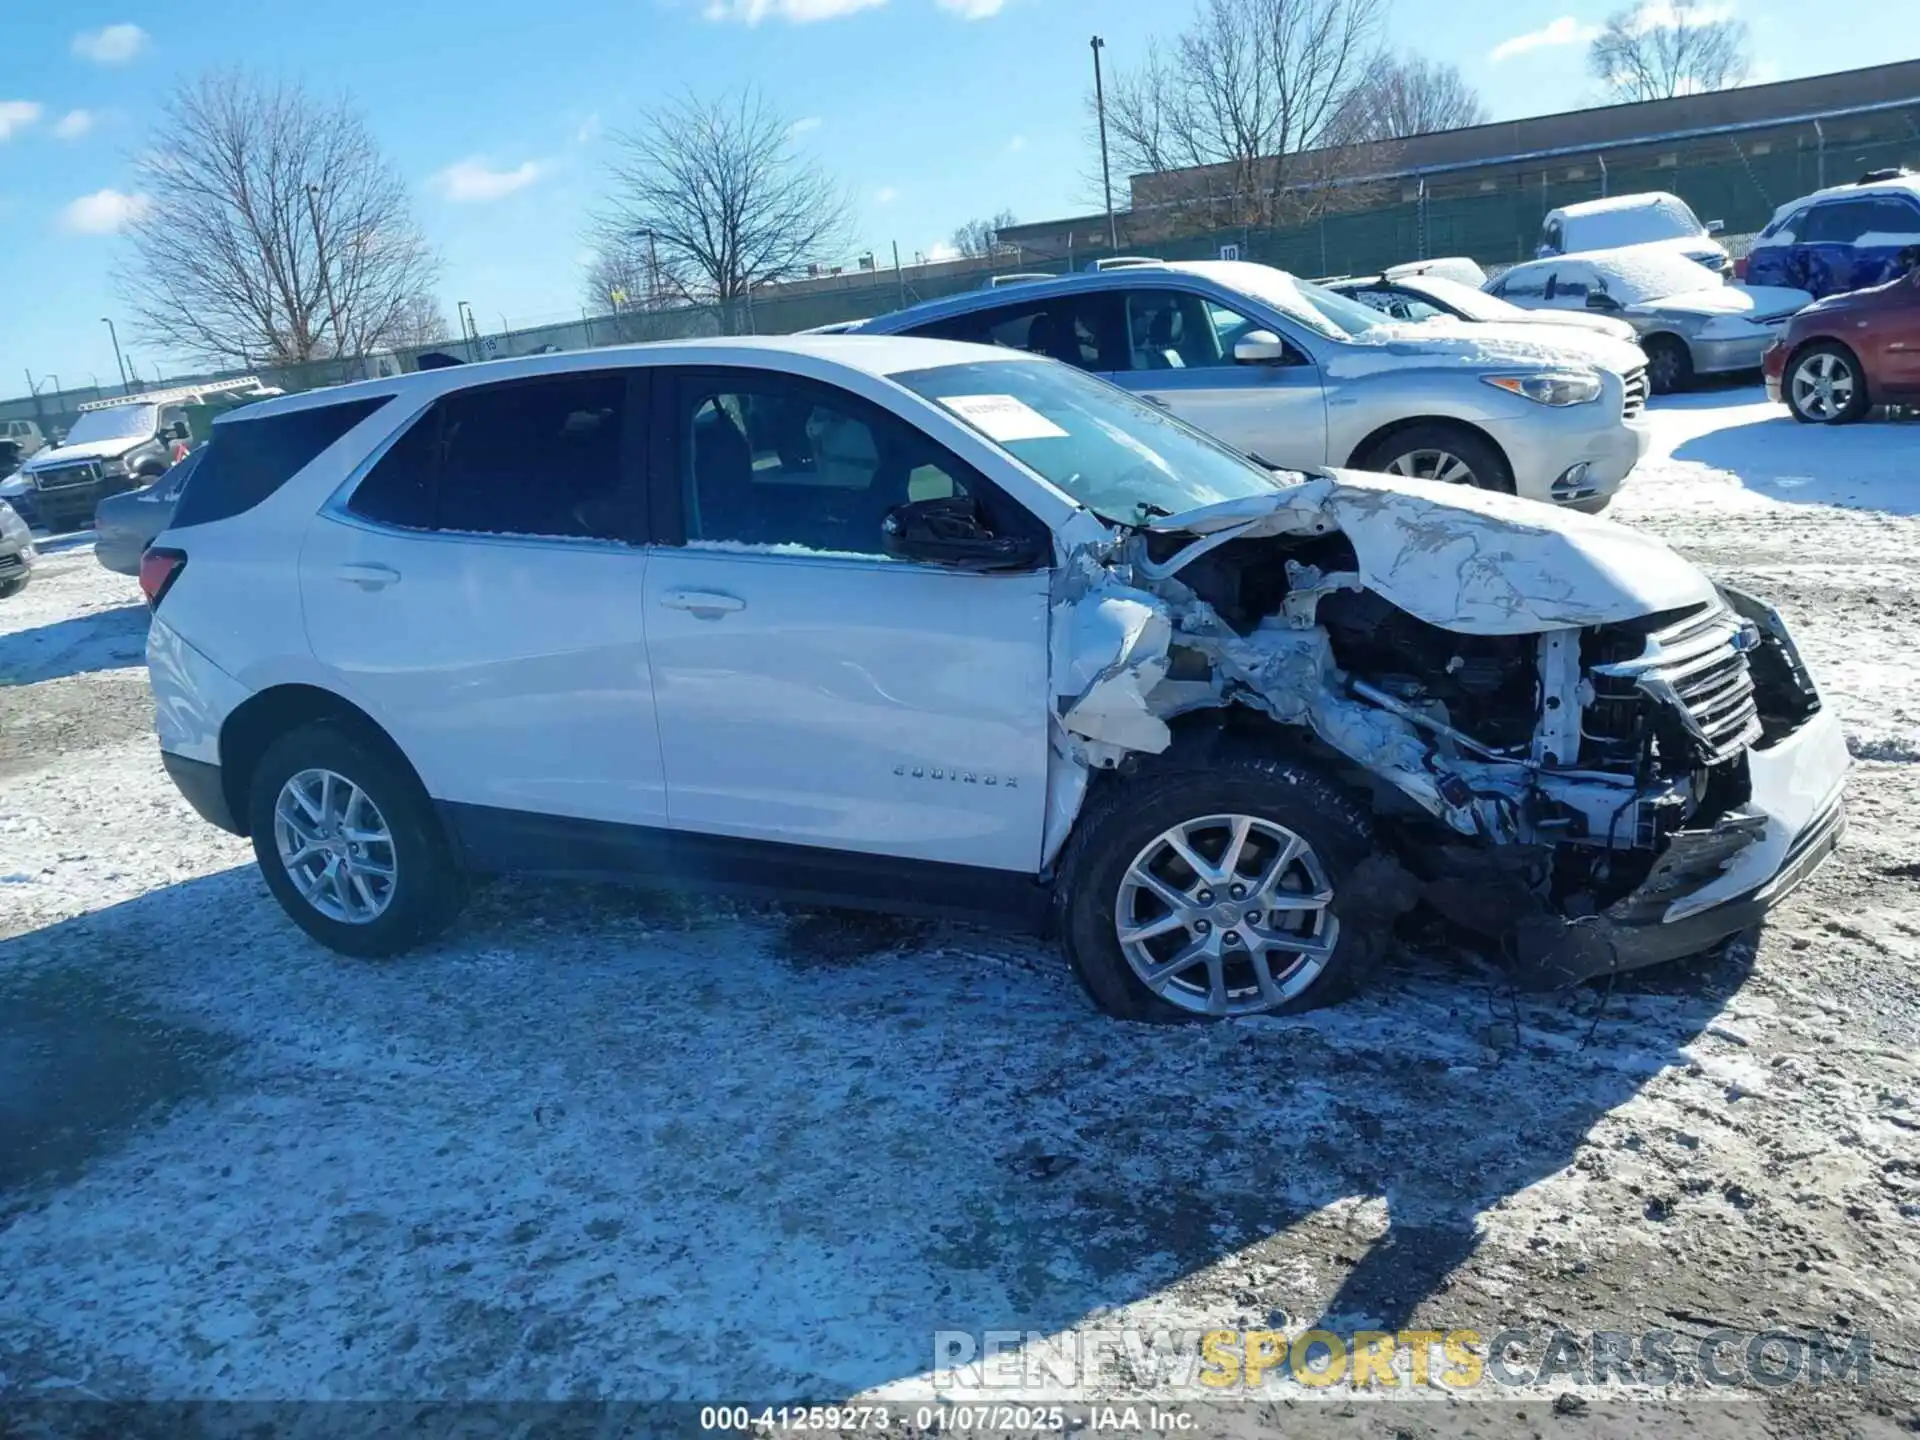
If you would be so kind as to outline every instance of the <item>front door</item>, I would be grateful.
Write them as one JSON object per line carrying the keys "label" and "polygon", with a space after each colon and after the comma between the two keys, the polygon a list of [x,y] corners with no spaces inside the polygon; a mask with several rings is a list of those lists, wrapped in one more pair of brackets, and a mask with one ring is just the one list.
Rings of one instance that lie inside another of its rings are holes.
{"label": "front door", "polygon": [[644,415],[644,371],[611,369],[504,382],[459,392],[432,406],[385,451],[343,499],[314,519],[301,553],[301,580],[310,646],[337,686],[393,735],[436,799],[496,810],[657,826],[666,812],[645,639],[644,463],[635,421]]}
{"label": "front door", "polygon": [[1291,346],[1282,361],[1241,364],[1234,359],[1234,344],[1250,333],[1271,328],[1224,302],[1193,292],[1157,287],[1125,292],[1126,368],[1107,377],[1151,402],[1160,405],[1239,450],[1283,466],[1316,467],[1329,463],[1326,405],[1321,373],[1305,354]]}
{"label": "front door", "polygon": [[684,372],[670,383],[671,453],[656,452],[654,495],[664,529],[685,541],[653,549],[646,582],[646,612],[671,822],[675,830],[910,860],[942,861],[1030,874],[1039,870],[1048,756],[1048,573],[977,574],[886,557],[881,521],[906,500],[969,494],[998,526],[1038,524],[899,417],[841,389],[772,372],[740,369]]}

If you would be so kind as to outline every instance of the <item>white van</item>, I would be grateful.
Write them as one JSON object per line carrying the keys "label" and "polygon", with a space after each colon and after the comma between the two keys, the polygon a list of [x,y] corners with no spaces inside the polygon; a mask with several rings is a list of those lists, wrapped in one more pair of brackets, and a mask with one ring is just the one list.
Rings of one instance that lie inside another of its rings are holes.
{"label": "white van", "polygon": [[1555,209],[1544,218],[1536,259],[1657,242],[1670,243],[1683,254],[1722,276],[1731,275],[1732,263],[1726,249],[1712,237],[1723,229],[1723,221],[1702,222],[1684,200],[1669,192],[1645,192],[1588,201]]}

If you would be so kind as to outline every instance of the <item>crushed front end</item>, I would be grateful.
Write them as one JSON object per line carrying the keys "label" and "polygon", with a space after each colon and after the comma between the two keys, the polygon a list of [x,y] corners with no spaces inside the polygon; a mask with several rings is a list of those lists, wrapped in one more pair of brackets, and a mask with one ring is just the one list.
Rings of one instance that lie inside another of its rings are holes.
{"label": "crushed front end", "polygon": [[1712,582],[1656,541],[1608,523],[1484,494],[1460,497],[1337,474],[1306,481],[1264,515],[1173,517],[1081,569],[1057,607],[1056,635],[1106,635],[1085,620],[1097,610],[1120,639],[1069,641],[1056,674],[1076,677],[1058,706],[1062,763],[1095,769],[1168,744],[1183,723],[1253,731],[1314,758],[1371,797],[1382,834],[1413,883],[1402,891],[1494,942],[1520,980],[1560,985],[1698,952],[1756,923],[1828,856],[1839,838],[1848,750],[1778,614],[1758,599]]}

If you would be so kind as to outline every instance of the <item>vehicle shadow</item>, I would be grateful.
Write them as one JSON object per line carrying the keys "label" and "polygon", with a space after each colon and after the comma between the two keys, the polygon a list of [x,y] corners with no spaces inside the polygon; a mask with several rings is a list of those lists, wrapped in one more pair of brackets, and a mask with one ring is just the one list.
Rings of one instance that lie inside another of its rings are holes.
{"label": "vehicle shadow", "polygon": [[[1676,459],[1699,463],[1736,474],[1745,487],[1783,502],[1871,509],[1898,515],[1920,515],[1920,488],[1912,481],[1916,466],[1920,466],[1920,426],[1908,421],[1877,418],[1846,426],[1808,426],[1793,420],[1783,407],[1764,406],[1731,414],[1726,425],[1684,440],[1671,452]],[[1702,396],[1698,408],[1709,406],[1721,397]]]}
{"label": "vehicle shadow", "polygon": [[150,613],[146,605],[137,603],[101,610],[32,628],[0,634],[0,685],[27,685],[84,673],[144,665]]}
{"label": "vehicle shadow", "polygon": [[[12,941],[16,972],[89,969],[64,1018],[39,984],[37,1007],[0,1005],[0,1051],[23,1023],[74,1038],[92,1011],[162,1016],[194,1064],[169,1069],[146,1107],[104,1103],[127,1046],[78,1046],[60,1085],[21,1091],[60,1112],[33,1120],[34,1135],[93,1134],[85,1155],[43,1141],[9,1177],[31,1200],[67,1183],[83,1157],[89,1180],[51,1211],[16,1201],[0,1254],[28,1351],[87,1353],[106,1328],[173,1316],[173,1333],[229,1335],[216,1354],[155,1340],[148,1383],[217,1396],[230,1376],[274,1373],[290,1395],[708,1398],[716,1395],[835,1398],[932,1370],[936,1331],[1057,1333],[1132,1305],[1140,1323],[1264,1325],[1314,1315],[1342,1327],[1401,1328],[1477,1247],[1480,1216],[1571,1162],[1598,1120],[1675,1062],[1747,975],[1743,947],[1676,984],[1577,996],[1519,997],[1435,958],[1407,958],[1374,995],[1308,1016],[1217,1025],[1127,1026],[1094,1014],[1050,948],[952,926],[695,903],[633,891],[497,882],[453,936],[398,964],[339,960],[296,936],[248,868],[164,888]],[[30,1265],[78,1208],[112,1217],[112,1263]],[[206,1200],[210,1165],[241,1177]]]}

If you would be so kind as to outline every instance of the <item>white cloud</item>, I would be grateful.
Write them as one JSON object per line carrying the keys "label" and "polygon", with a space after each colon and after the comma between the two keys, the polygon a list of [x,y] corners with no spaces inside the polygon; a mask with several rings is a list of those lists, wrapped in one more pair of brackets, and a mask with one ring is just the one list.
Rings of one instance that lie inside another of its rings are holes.
{"label": "white cloud", "polygon": [[502,198],[527,187],[542,177],[546,168],[538,162],[530,160],[510,169],[500,169],[490,166],[483,157],[474,156],[459,161],[436,174],[429,183],[448,200],[455,202],[487,202]]}
{"label": "white cloud", "polygon": [[145,216],[152,209],[148,197],[107,188],[76,199],[63,208],[59,216],[60,228],[70,233],[85,234],[110,234]]}
{"label": "white cloud", "polygon": [[53,134],[63,141],[75,141],[83,138],[95,128],[99,119],[98,113],[83,109],[75,109],[66,113],[53,127]]}
{"label": "white cloud", "polygon": [[17,130],[25,129],[35,123],[41,116],[43,107],[37,102],[17,100],[0,101],[0,141],[5,141]]}
{"label": "white cloud", "polygon": [[576,127],[572,142],[579,147],[592,143],[602,132],[602,122],[599,112],[588,114]]}
{"label": "white cloud", "polygon": [[795,120],[788,128],[788,135],[796,137],[819,129],[824,124],[820,116],[808,116]]}
{"label": "white cloud", "polygon": [[1489,54],[1489,61],[1496,63],[1542,48],[1587,44],[1599,35],[1600,27],[1583,23],[1570,16],[1561,16],[1540,29],[1512,37],[1498,44]]}
{"label": "white cloud", "polygon": [[1018,153],[1025,148],[1027,142],[1025,135],[1014,135],[1007,143],[1005,148],[1008,153]]}
{"label": "white cloud", "polygon": [[927,261],[932,262],[948,261],[960,258],[961,251],[949,242],[935,242],[924,251]]}
{"label": "white cloud", "polygon": [[718,22],[736,22],[754,26],[769,18],[800,24],[837,19],[886,3],[886,0],[708,0],[704,13],[706,19]]}
{"label": "white cloud", "polygon": [[940,8],[968,21],[987,19],[999,13],[1003,8],[1004,0],[937,0]]}
{"label": "white cloud", "polygon": [[875,192],[875,202],[883,205],[889,204],[899,198],[899,192],[896,188],[890,186],[881,188]]}
{"label": "white cloud", "polygon": [[71,45],[73,54],[100,64],[114,65],[127,63],[136,57],[145,47],[149,38],[146,32],[137,25],[129,23],[116,23],[98,30],[76,34]]}

